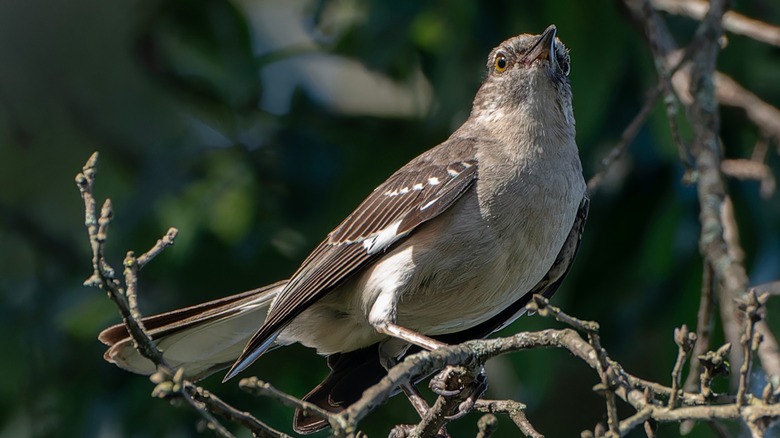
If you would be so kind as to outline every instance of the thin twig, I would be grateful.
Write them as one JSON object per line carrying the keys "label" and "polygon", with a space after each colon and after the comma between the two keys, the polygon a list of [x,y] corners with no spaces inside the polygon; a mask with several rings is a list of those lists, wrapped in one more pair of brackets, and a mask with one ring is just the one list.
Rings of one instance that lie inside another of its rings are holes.
{"label": "thin twig", "polygon": [[756,330],[763,340],[759,346],[758,355],[762,368],[767,374],[769,379],[775,381],[780,387],[780,347],[777,342],[766,321],[761,319],[756,325]]}
{"label": "thin twig", "polygon": [[620,422],[619,430],[620,436],[623,436],[635,428],[644,423],[651,418],[653,410],[649,407],[645,407],[626,419]]}
{"label": "thin twig", "polygon": [[161,239],[158,239],[154,246],[136,259],[137,265],[137,271],[143,269],[148,263],[165,249],[173,245],[179,231],[175,228],[171,227]]}
{"label": "thin twig", "polygon": [[780,296],[780,281],[775,281],[771,282],[765,283],[753,286],[752,287],[758,294],[762,294],[766,293],[770,296]]}
{"label": "thin twig", "polygon": [[607,416],[607,426],[611,436],[619,436],[619,419],[617,409],[615,389],[618,385],[618,382],[610,378],[610,371],[612,368],[605,351],[600,344],[600,339],[597,333],[588,333],[589,342],[595,350],[598,360],[596,370],[602,382],[594,388],[595,391],[604,394]]}
{"label": "thin twig", "polygon": [[158,240],[152,248],[139,257],[135,257],[134,251],[128,251],[123,263],[125,282],[127,286],[125,293],[129,309],[132,316],[138,323],[140,327],[144,328],[141,314],[138,308],[137,298],[138,272],[155,257],[161,253],[164,249],[173,245],[178,232],[177,228],[170,228],[164,237]]}
{"label": "thin twig", "polygon": [[447,416],[451,414],[458,406],[461,402],[455,397],[449,397],[439,396],[432,406],[415,427],[410,434],[408,438],[420,438],[434,436],[443,428],[447,421]]}
{"label": "thin twig", "polygon": [[131,310],[129,302],[135,300],[135,286],[136,280],[132,273],[128,279],[126,270],[126,285],[128,280],[133,287],[128,291],[115,276],[115,270],[106,262],[104,254],[104,244],[107,238],[107,230],[113,216],[113,210],[109,199],[104,202],[99,219],[96,215],[96,203],[93,193],[98,157],[97,152],[92,155],[75,179],[85,205],[85,222],[93,254],[93,274],[83,283],[87,286],[97,287],[105,290],[118,309],[126,326],[137,348],[142,355],[157,365],[169,369],[161,353],[145,330],[139,319]]}
{"label": "thin twig", "polygon": [[780,141],[780,110],[766,102],[751,92],[746,89],[729,76],[719,72],[715,72],[714,77],[716,88],[716,94],[718,101],[724,105],[729,106],[737,107],[745,110],[747,117],[766,134],[776,141]]}
{"label": "thin twig", "polygon": [[549,300],[542,295],[536,294],[526,307],[529,312],[536,312],[542,317],[551,316],[558,321],[568,325],[577,330],[589,333],[598,333],[599,327],[597,322],[581,320],[567,314],[557,307],[550,304]]}
{"label": "thin twig", "polygon": [[698,356],[702,355],[709,349],[712,330],[713,298],[713,274],[712,267],[708,264],[704,265],[702,275],[702,281],[700,297],[700,302],[697,314],[697,320],[696,333],[697,341],[691,355],[690,369],[684,387],[685,391],[694,391],[698,389],[698,377],[700,369]]}
{"label": "thin twig", "polygon": [[206,422],[206,427],[215,431],[220,436],[226,438],[234,438],[234,435],[223,426],[206,407],[203,403],[197,401],[191,397],[185,395],[182,398],[202,416]]}
{"label": "thin twig", "polygon": [[[658,76],[664,103],[673,140],[677,147],[680,160],[687,170],[692,167],[690,149],[682,136],[678,118],[677,99],[672,82],[672,72],[665,48],[663,38],[671,40],[670,36],[662,31],[660,19],[657,15],[648,1],[643,0],[641,9],[645,18],[642,22],[645,27],[645,31]],[[674,63],[678,69],[683,63],[682,59]]]}
{"label": "thin twig", "polygon": [[516,401],[508,400],[484,400],[478,400],[475,404],[475,409],[481,412],[497,414],[507,414],[519,429],[526,437],[537,438],[544,438],[544,436],[535,430],[525,415],[525,405]]}
{"label": "thin twig", "polygon": [[490,438],[496,430],[498,426],[498,420],[494,414],[491,413],[483,415],[477,422],[478,432],[475,438]]}
{"label": "thin twig", "polygon": [[[774,26],[764,22],[747,17],[733,11],[727,11],[723,17],[723,27],[729,32],[746,36],[761,42],[777,46],[780,46],[780,27]],[[702,0],[652,0],[653,6],[664,11],[675,14],[688,16],[695,19],[700,20],[704,18],[708,10],[709,6],[707,2]]]}
{"label": "thin twig", "polygon": [[742,340],[744,360],[740,369],[739,382],[737,396],[737,403],[740,407],[750,402],[747,398],[750,386],[749,380],[753,354],[756,352],[761,341],[761,335],[757,336],[755,328],[757,322],[762,319],[762,307],[768,298],[768,294],[763,294],[759,297],[755,290],[753,288],[748,292],[745,300],[739,302],[738,306],[745,314],[745,329]]}
{"label": "thin twig", "polygon": [[[697,391],[700,387],[702,369],[700,362],[699,357],[705,354],[710,347],[710,342],[712,330],[713,302],[713,271],[710,265],[705,263],[702,274],[702,284],[700,290],[700,301],[697,315],[696,336],[697,340],[691,353],[691,357],[688,375],[683,386],[684,391],[692,392]],[[690,421],[685,421],[680,426],[681,435],[687,435],[694,426],[694,422]]]}
{"label": "thin twig", "polygon": [[614,162],[621,158],[630,144],[634,139],[650,114],[657,101],[660,94],[660,87],[656,86],[647,92],[643,106],[624,130],[618,142],[601,160],[601,169],[589,179],[587,184],[589,195],[593,196],[600,186],[607,172]]}
{"label": "thin twig", "polygon": [[427,411],[419,423],[411,433],[410,438],[416,438],[432,436],[442,429],[445,424],[453,418],[449,417],[454,414],[460,416],[468,412],[469,407],[473,409],[473,405],[467,407],[464,403],[478,383],[474,377],[479,371],[475,369],[470,369],[460,366],[447,368],[435,378],[442,379],[443,389],[447,391],[456,391],[455,395],[447,397],[439,394],[433,406]]}
{"label": "thin twig", "polygon": [[252,432],[256,437],[279,438],[289,438],[289,436],[272,428],[259,420],[247,412],[241,412],[226,403],[207,390],[188,381],[184,380],[182,383],[182,392],[189,398],[203,405],[207,410],[223,417],[228,420],[242,425]]}
{"label": "thin twig", "polygon": [[680,328],[676,328],[674,332],[674,340],[678,347],[678,355],[672,373],[672,390],[671,395],[668,401],[668,407],[673,410],[677,405],[677,400],[680,387],[682,371],[685,362],[689,354],[693,349],[696,342],[696,334],[689,331],[686,325],[682,325]]}
{"label": "thin twig", "polygon": [[304,401],[278,390],[268,383],[253,377],[243,379],[238,383],[241,389],[257,396],[270,397],[280,402],[286,406],[300,409],[309,414],[313,414],[318,417],[327,420],[336,432],[347,430],[346,424],[336,415],[323,409],[316,405]]}
{"label": "thin twig", "polygon": [[159,371],[151,378],[157,385],[153,392],[154,396],[182,398],[205,420],[207,426],[223,437],[233,437],[232,433],[223,426],[213,415],[216,414],[247,427],[255,436],[274,438],[284,436],[251,416],[228,405],[206,391],[183,378],[183,367],[174,374],[166,363],[162,354],[144,328],[137,305],[138,279],[138,271],[174,242],[178,230],[172,228],[148,251],[136,259],[134,252],[128,252],[124,262],[124,284],[116,276],[115,271],[105,259],[104,245],[108,237],[108,228],[113,217],[113,209],[109,199],[104,202],[99,219],[96,214],[96,203],[93,193],[97,166],[98,154],[94,153],[76,177],[76,181],[85,204],[85,222],[92,250],[93,274],[85,281],[85,285],[103,289],[115,304],[133,341],[136,348],[143,356],[153,362]]}
{"label": "thin twig", "polygon": [[776,186],[776,182],[771,169],[767,164],[749,159],[727,159],[722,161],[721,166],[723,173],[731,177],[743,180],[754,180],[760,182],[760,190],[761,196],[765,199],[770,198],[774,193]]}

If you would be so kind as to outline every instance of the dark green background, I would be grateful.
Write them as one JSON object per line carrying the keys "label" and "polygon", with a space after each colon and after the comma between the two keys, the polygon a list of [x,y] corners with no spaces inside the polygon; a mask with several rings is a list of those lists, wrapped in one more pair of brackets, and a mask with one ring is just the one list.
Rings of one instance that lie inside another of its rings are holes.
{"label": "dark green background", "polygon": [[[80,286],[91,270],[81,200],[72,178],[93,151],[101,151],[96,195],[113,199],[115,215],[107,247],[111,262],[119,266],[126,250],[146,251],[171,225],[181,229],[177,243],[142,272],[140,302],[146,314],[253,288],[288,276],[312,247],[377,184],[412,157],[442,141],[467,115],[490,49],[511,35],[540,32],[553,22],[570,51],[578,138],[587,179],[639,108],[656,77],[648,49],[620,11],[619,2],[597,1],[348,1],[317,2],[186,0],[7,0],[0,3],[0,352],[0,436],[195,436],[197,415],[150,397],[151,382],[104,363],[96,333],[119,318],[104,293]],[[574,315],[601,322],[603,344],[631,373],[667,383],[674,359],[673,328],[684,323],[694,326],[701,270],[695,188],[681,185],[682,171],[662,107],[658,105],[624,160],[616,165],[593,200],[582,249],[573,271],[553,302]],[[513,355],[491,363],[489,397],[516,399],[528,404],[528,417],[547,437],[575,436],[604,418],[602,399],[591,391],[598,375],[562,351],[533,351]],[[752,284],[778,279],[780,260],[780,205],[778,195],[762,200],[756,182],[731,182]],[[780,49],[731,35],[718,67],[773,105],[780,106]],[[293,395],[304,395],[326,372],[325,361],[306,348],[292,347],[266,355],[250,371]],[[427,77],[431,101],[412,93],[406,111],[391,107],[379,87],[351,84],[351,107],[341,107],[328,64],[401,87]],[[212,377],[204,385],[282,430],[290,431],[291,410],[269,400],[257,400]],[[759,133],[740,110],[722,109],[723,133],[727,157],[749,157]],[[371,436],[385,436],[390,424],[413,421],[416,416],[400,396],[362,423]],[[780,7],[775,0],[736,1],[739,12],[780,24]],[[678,40],[687,42],[696,24],[687,18],[666,17]],[[503,333],[557,326],[553,321],[523,317]],[[449,426],[458,437],[475,434],[476,414]],[[503,417],[498,436],[517,436],[515,428]],[[769,164],[778,176],[777,142],[770,144]],[[677,426],[662,426],[663,436],[677,436]],[[711,436],[711,430],[699,424],[695,436]]]}

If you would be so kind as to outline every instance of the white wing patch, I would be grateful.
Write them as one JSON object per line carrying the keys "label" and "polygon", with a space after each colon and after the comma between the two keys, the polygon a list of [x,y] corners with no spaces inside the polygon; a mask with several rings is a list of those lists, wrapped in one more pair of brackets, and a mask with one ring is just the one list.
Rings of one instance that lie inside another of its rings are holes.
{"label": "white wing patch", "polygon": [[441,198],[442,197],[437,197],[420,207],[420,211],[425,210],[433,205],[438,202]]}
{"label": "white wing patch", "polygon": [[[420,183],[415,183],[411,188],[407,186],[402,188],[389,191],[386,191],[383,195],[391,197],[407,194],[412,191],[422,191],[426,184]],[[440,183],[439,179],[435,177],[432,177],[427,180],[427,184],[432,186],[437,185]]]}
{"label": "white wing patch", "polygon": [[401,237],[397,232],[402,220],[399,220],[394,222],[382,230],[366,238],[363,242],[363,246],[366,250],[368,254],[375,254],[386,249],[388,247],[400,237]]}

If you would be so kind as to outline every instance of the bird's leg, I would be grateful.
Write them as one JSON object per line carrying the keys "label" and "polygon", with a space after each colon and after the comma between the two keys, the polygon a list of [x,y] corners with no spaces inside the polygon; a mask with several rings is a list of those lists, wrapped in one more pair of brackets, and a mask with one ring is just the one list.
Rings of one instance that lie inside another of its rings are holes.
{"label": "bird's leg", "polygon": [[[408,349],[408,344],[399,346],[397,341],[393,343],[393,339],[389,339],[381,344],[379,350],[379,360],[382,366],[388,371],[398,363],[398,357],[404,353]],[[422,419],[430,408],[430,407],[417,388],[411,381],[398,385]]]}
{"label": "bird's leg", "polygon": [[[423,418],[430,408],[431,408],[420,393],[416,386],[411,382],[406,382],[397,386],[404,392],[409,401],[420,416],[420,418]],[[379,349],[379,362],[381,363],[385,370],[390,371],[390,369],[398,364],[398,360],[393,355],[389,354],[381,347]]]}
{"label": "bird's leg", "polygon": [[374,325],[377,332],[400,339],[428,350],[435,350],[435,349],[447,346],[447,344],[421,334],[409,329],[390,322],[382,322]]}
{"label": "bird's leg", "polygon": [[[471,410],[476,402],[484,393],[487,387],[487,379],[484,367],[480,367],[474,378],[467,381],[461,378],[453,379],[452,377],[462,373],[456,373],[454,368],[449,366],[431,379],[429,386],[438,395],[448,397],[463,395],[463,391],[468,391],[459,407],[457,412],[450,417],[453,419],[460,418]],[[405,341],[429,350],[433,350],[447,346],[447,344],[393,323],[383,322],[375,325],[375,329],[379,332]],[[410,401],[421,416],[429,409],[427,404],[414,385],[408,384],[411,388],[400,387],[407,395]],[[410,396],[408,390],[413,391],[414,396]],[[425,405],[419,404],[420,401]]]}
{"label": "bird's leg", "polygon": [[400,387],[420,417],[420,418],[424,418],[430,407],[427,402],[422,396],[416,386],[411,383],[407,382],[408,383],[401,384]]}
{"label": "bird's leg", "polygon": [[[406,382],[398,385],[404,393],[421,419],[425,418],[431,408],[425,400],[415,384],[411,382]],[[382,343],[379,347],[379,361],[386,370],[390,371],[391,368],[398,364],[397,356],[392,352],[398,352],[397,343],[394,346],[393,339]],[[417,426],[413,424],[399,424],[390,431],[389,438],[406,438],[410,436]],[[446,428],[442,427],[436,435],[436,438],[451,438]],[[404,353],[410,344],[407,344],[400,349]]]}

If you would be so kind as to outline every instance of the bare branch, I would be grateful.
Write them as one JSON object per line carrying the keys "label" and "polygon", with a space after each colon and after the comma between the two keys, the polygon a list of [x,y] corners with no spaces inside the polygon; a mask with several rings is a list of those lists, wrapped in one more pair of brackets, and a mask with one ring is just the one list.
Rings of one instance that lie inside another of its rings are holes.
{"label": "bare branch", "polygon": [[291,407],[298,408],[309,414],[313,414],[318,417],[327,420],[336,434],[342,431],[349,431],[345,423],[336,415],[324,410],[318,406],[304,401],[280,391],[268,383],[261,380],[255,377],[243,378],[238,384],[241,389],[257,396],[270,397],[277,400],[286,406]]}
{"label": "bare branch", "polygon": [[[696,337],[697,341],[694,346],[691,355],[689,371],[684,386],[683,384],[684,391],[692,392],[697,391],[700,387],[700,376],[702,372],[701,365],[699,361],[699,357],[705,354],[710,347],[710,340],[712,332],[713,300],[714,291],[713,288],[713,272],[711,266],[705,263],[702,274],[702,282],[700,296],[700,301],[697,316]],[[687,435],[695,424],[691,421],[686,421],[681,424],[680,429],[682,435]]]}
{"label": "bare branch", "polygon": [[[715,72],[715,59],[719,41],[721,17],[725,10],[724,2],[713,2],[714,6],[703,23],[694,41],[696,48],[693,67],[682,69],[674,75],[674,82],[678,95],[685,96],[692,124],[697,129],[695,141],[700,145],[697,149],[697,171],[703,225],[701,242],[702,252],[707,255],[709,264],[717,269],[716,274],[721,295],[721,313],[727,338],[734,343],[739,341],[740,321],[731,299],[746,290],[747,276],[741,263],[728,259],[729,251],[724,238],[724,225],[720,214],[726,195],[720,171],[720,146],[717,137],[717,106],[712,96],[714,87],[717,99],[725,104],[738,106],[745,109],[748,115],[762,130],[775,138],[780,138],[780,112],[745,90],[727,76]],[[676,52],[673,40],[659,18],[644,0],[624,0],[638,21],[647,22],[647,33],[661,79],[666,77],[669,65],[680,65],[680,57]],[[670,113],[669,119],[674,135],[677,118]],[[733,352],[735,362],[741,361],[739,350]],[[730,215],[726,215],[727,223],[734,223]],[[666,64],[659,62],[663,58]]]}
{"label": "bare branch", "polygon": [[[753,19],[732,11],[727,11],[723,17],[723,27],[729,32],[746,36],[759,41],[776,46],[780,46],[780,27],[774,26],[758,20]],[[700,0],[652,0],[653,6],[660,10],[679,15],[684,15],[699,20],[703,19],[706,15],[710,5],[706,1]]]}
{"label": "bare branch", "polygon": [[640,424],[644,424],[647,420],[651,418],[653,411],[651,407],[645,407],[634,414],[630,417],[620,422],[619,430],[620,432],[620,436],[626,435],[629,432],[640,425]]}
{"label": "bare branch", "polygon": [[600,186],[607,172],[614,162],[621,158],[630,144],[636,136],[651,112],[657,101],[660,94],[660,87],[655,87],[648,92],[642,107],[629,124],[624,130],[618,142],[601,161],[601,168],[598,173],[592,176],[587,183],[589,195],[593,196]]}
{"label": "bare branch", "polygon": [[226,403],[207,390],[188,381],[182,380],[182,389],[187,398],[201,404],[207,410],[228,420],[244,426],[244,427],[253,432],[254,436],[258,437],[277,438],[289,438],[289,435],[277,431],[248,413],[239,411]]}
{"label": "bare branch", "polygon": [[174,374],[166,363],[162,354],[144,328],[137,306],[138,271],[167,247],[172,245],[178,231],[173,227],[148,251],[137,259],[131,250],[124,259],[124,285],[115,275],[115,271],[105,259],[104,244],[108,236],[108,228],[114,213],[109,199],[104,202],[99,219],[96,215],[96,202],[93,194],[98,156],[95,152],[75,178],[85,205],[85,222],[93,255],[93,272],[89,279],[85,281],[85,285],[103,289],[115,304],[132,339],[137,350],[146,358],[153,362],[160,371],[152,376],[152,381],[157,384],[153,392],[153,396],[169,398],[182,398],[203,417],[208,427],[223,437],[234,437],[213,415],[216,414],[247,427],[256,436],[273,438],[286,436],[274,430],[253,417],[230,406],[208,392],[183,378],[182,367]]}
{"label": "bare branch", "polygon": [[535,429],[528,420],[524,413],[526,406],[521,403],[510,400],[483,400],[476,401],[475,409],[481,412],[487,412],[495,414],[507,414],[519,429],[526,437],[537,438],[544,438],[544,436],[535,430]]}
{"label": "bare branch", "polygon": [[643,18],[640,22],[644,27],[644,31],[647,36],[653,59],[659,78],[659,83],[662,93],[673,140],[677,146],[680,159],[686,169],[690,169],[691,165],[690,149],[682,137],[679,126],[677,106],[677,97],[674,90],[673,77],[674,71],[683,65],[686,57],[673,52],[673,40],[666,30],[660,18],[654,10],[648,0],[626,0],[627,5],[635,10],[638,16]]}
{"label": "bare branch", "polygon": [[475,438],[489,438],[496,430],[498,426],[498,419],[492,414],[486,414],[479,419],[477,423],[478,429],[478,433]]}
{"label": "bare branch", "polygon": [[739,385],[737,395],[737,405],[742,406],[750,402],[746,398],[749,391],[749,380],[753,354],[758,350],[758,347],[762,340],[760,335],[756,335],[755,324],[762,319],[763,310],[763,306],[768,299],[769,294],[765,293],[759,296],[753,288],[748,292],[745,300],[741,300],[738,304],[739,309],[744,312],[746,317],[745,332],[742,338],[743,353],[745,358],[740,369]]}
{"label": "bare branch", "polygon": [[[469,397],[476,396],[481,396],[485,389],[484,382],[478,382],[475,377],[479,374],[479,369],[470,369],[462,366],[445,368],[442,372],[431,380],[431,388],[434,389],[434,382],[438,382],[441,386],[439,393],[447,392],[454,394],[449,396],[439,395],[435,403],[423,416],[422,420],[411,433],[410,438],[414,438],[432,436],[439,432],[447,422],[465,415],[473,406],[473,402],[468,402]],[[474,393],[477,387],[481,388],[478,393]]]}
{"label": "bare branch", "polygon": [[769,166],[763,163],[747,159],[727,159],[722,161],[721,166],[722,172],[727,175],[742,180],[755,180],[760,182],[760,192],[763,198],[767,199],[773,195],[776,185],[775,179]]}
{"label": "bare branch", "polygon": [[767,374],[770,380],[776,381],[774,382],[780,385],[780,348],[774,335],[770,330],[768,325],[765,320],[760,320],[756,325],[756,330],[763,340],[759,346],[758,355],[762,368]]}
{"label": "bare branch", "polygon": [[165,363],[162,355],[145,330],[135,311],[131,310],[130,303],[135,303],[135,287],[137,280],[133,269],[125,270],[127,288],[122,286],[121,282],[115,276],[115,271],[105,259],[104,250],[104,244],[107,238],[107,230],[113,216],[111,203],[108,199],[104,202],[99,220],[96,215],[96,202],[93,194],[93,190],[97,168],[98,155],[97,152],[92,155],[75,179],[85,205],[85,222],[93,254],[93,274],[84,282],[86,286],[98,287],[106,291],[111,299],[116,305],[129,332],[141,354],[157,365],[169,369]]}
{"label": "bare branch", "polygon": [[714,76],[716,88],[716,94],[718,101],[727,106],[737,107],[743,109],[746,113],[747,117],[767,135],[771,138],[780,143],[780,110],[769,104],[754,94],[743,87],[729,76],[717,71]]}
{"label": "bare branch", "polygon": [[771,282],[757,285],[751,287],[759,294],[767,293],[771,296],[780,296],[780,281]]}
{"label": "bare branch", "polygon": [[543,296],[538,294],[533,296],[533,300],[526,306],[529,312],[538,312],[539,315],[544,317],[551,316],[556,320],[572,327],[577,330],[589,333],[597,333],[599,329],[598,323],[591,321],[580,320],[567,314],[557,307],[550,304],[549,300]]}
{"label": "bare branch", "polygon": [[672,389],[668,404],[669,408],[674,409],[677,404],[678,390],[679,392],[683,366],[690,352],[692,351],[697,339],[696,334],[689,331],[686,325],[674,330],[674,340],[678,347],[678,355],[672,373]]}
{"label": "bare branch", "polygon": [[448,365],[461,365],[470,366],[477,363],[483,363],[490,358],[513,351],[529,349],[554,347],[565,348],[573,354],[595,368],[597,359],[593,348],[572,329],[555,330],[549,329],[538,332],[519,333],[513,337],[471,341],[457,345],[445,347],[432,351],[423,351],[410,356],[391,369],[385,377],[377,384],[365,391],[362,397],[338,416],[340,424],[346,425],[345,429],[350,430],[371,411],[388,399],[399,384],[411,381],[417,377],[427,375]]}

